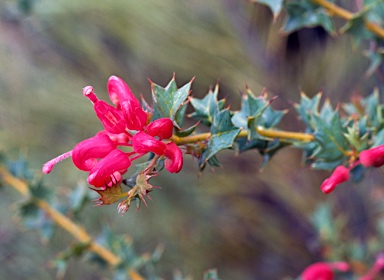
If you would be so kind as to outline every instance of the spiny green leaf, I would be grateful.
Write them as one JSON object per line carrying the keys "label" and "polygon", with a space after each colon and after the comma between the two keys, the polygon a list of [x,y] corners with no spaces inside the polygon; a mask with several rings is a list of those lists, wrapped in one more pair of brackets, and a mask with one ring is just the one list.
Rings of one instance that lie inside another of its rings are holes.
{"label": "spiny green leaf", "polygon": [[285,22],[283,27],[283,31],[289,33],[301,29],[305,27],[309,27],[322,26],[328,33],[335,34],[335,29],[334,24],[332,18],[330,17],[325,9],[319,6],[308,1],[298,1],[300,2],[287,3],[286,6],[287,14],[287,18]]}
{"label": "spiny green leaf", "polygon": [[200,121],[209,127],[212,123],[215,113],[223,109],[225,103],[224,99],[218,101],[218,95],[219,87],[220,86],[216,85],[214,90],[210,89],[208,93],[204,97],[203,99],[191,98],[190,99],[191,104],[195,111],[188,116],[192,118]]}
{"label": "spiny green leaf", "polygon": [[175,117],[175,121],[178,127],[181,128],[183,126],[188,103],[187,102],[183,104],[177,112]]}
{"label": "spiny green leaf", "polygon": [[361,151],[368,148],[368,133],[366,133],[362,135],[361,134],[359,130],[359,124],[358,122],[354,122],[352,126],[348,126],[347,128],[347,132],[343,134],[345,137],[351,145],[355,147],[357,151]]}
{"label": "spiny green leaf", "polygon": [[319,109],[319,104],[322,94],[323,93],[319,93],[315,95],[312,99],[307,96],[306,96],[304,92],[301,92],[301,96],[300,103],[294,105],[295,108],[301,119],[312,132],[314,128],[311,122],[311,114],[313,113],[317,113]]}
{"label": "spiny green leaf", "polygon": [[[175,80],[175,75],[169,83],[165,88],[151,82],[152,97],[154,102],[153,106],[154,106],[153,120],[163,117],[168,118],[175,120],[176,115],[178,111],[182,108],[187,99],[190,92],[190,88],[193,80],[186,84],[182,87],[178,89]],[[184,116],[179,116],[177,121],[181,122],[180,118]]]}
{"label": "spiny green leaf", "polygon": [[196,124],[184,130],[181,130],[175,129],[175,132],[176,136],[181,137],[185,137],[191,135],[195,130],[199,124],[201,122],[197,122]]}
{"label": "spiny green leaf", "polygon": [[232,125],[230,113],[228,109],[226,109],[216,113],[214,116],[211,128],[211,137],[208,142],[206,150],[203,152],[202,159],[203,165],[210,159],[220,151],[224,149],[231,148],[237,135],[240,133],[241,129],[236,127]]}
{"label": "spiny green leaf", "polygon": [[341,33],[347,33],[351,35],[355,43],[358,45],[360,44],[362,40],[375,38],[375,35],[368,30],[365,25],[366,19],[366,12],[368,12],[364,10],[354,15],[354,17],[350,20],[340,29]]}
{"label": "spiny green leaf", "polygon": [[348,143],[344,135],[344,130],[341,124],[341,119],[338,112],[334,111],[331,115],[328,122],[322,118],[317,114],[312,114],[311,118],[315,128],[316,128],[314,135],[316,139],[321,145],[314,151],[313,156],[316,160],[316,161],[312,166],[319,169],[336,167],[337,165],[341,164],[345,157],[344,153],[348,150]]}
{"label": "spiny green leaf", "polygon": [[241,110],[235,113],[232,118],[232,122],[235,126],[248,129],[248,140],[259,139],[265,139],[256,132],[256,127],[261,126],[265,128],[271,128],[276,126],[281,120],[286,111],[278,111],[271,108],[270,105],[273,99],[268,100],[266,90],[261,95],[257,97],[253,94],[251,90],[247,89],[247,93],[242,96]]}
{"label": "spiny green leaf", "polygon": [[232,123],[236,126],[242,128],[248,128],[249,118],[259,118],[262,114],[267,108],[269,104],[266,99],[266,94],[264,91],[260,96],[256,97],[250,90],[247,90],[246,94],[242,94],[241,110],[235,113],[232,118]]}
{"label": "spiny green leaf", "polygon": [[262,4],[268,6],[272,12],[275,19],[277,18],[277,17],[280,13],[282,9],[283,5],[283,0],[255,0],[251,1],[254,2]]}

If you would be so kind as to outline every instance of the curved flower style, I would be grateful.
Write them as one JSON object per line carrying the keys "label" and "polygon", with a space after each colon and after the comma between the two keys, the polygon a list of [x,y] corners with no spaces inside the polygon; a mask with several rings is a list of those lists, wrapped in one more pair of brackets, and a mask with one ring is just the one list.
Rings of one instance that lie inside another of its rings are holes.
{"label": "curved flower style", "polygon": [[88,183],[96,187],[105,187],[106,185],[111,186],[110,183],[116,184],[116,181],[121,181],[121,174],[125,173],[128,169],[131,164],[131,162],[127,155],[120,150],[116,149],[111,151],[108,155],[99,161],[92,169],[88,177]]}
{"label": "curved flower style", "polygon": [[338,184],[342,183],[349,180],[350,176],[349,169],[343,166],[338,166],[334,171],[331,176],[322,183],[321,188],[322,191],[327,194],[334,190]]}
{"label": "curved flower style", "polygon": [[375,166],[373,167],[378,167],[384,164],[384,145],[381,145],[376,147],[369,149],[361,151],[359,156],[361,164],[366,167]]}
{"label": "curved flower style", "polygon": [[183,157],[182,152],[178,146],[173,142],[169,142],[171,143],[168,143],[164,152],[164,154],[166,157],[165,163],[165,167],[169,172],[173,173],[177,173],[182,169],[183,163]]}
{"label": "curved flower style", "polygon": [[334,270],[345,272],[349,270],[349,266],[348,263],[344,262],[336,262],[330,263],[322,262],[318,262],[309,266],[302,272],[301,277],[302,280],[333,280],[334,278]]}
{"label": "curved flower style", "polygon": [[78,143],[74,148],[72,152],[72,159],[75,166],[81,170],[85,171],[89,171],[98,163],[98,159],[102,158],[106,156],[113,150],[117,147],[112,140],[108,136],[104,134],[97,134],[96,136],[89,138]]}

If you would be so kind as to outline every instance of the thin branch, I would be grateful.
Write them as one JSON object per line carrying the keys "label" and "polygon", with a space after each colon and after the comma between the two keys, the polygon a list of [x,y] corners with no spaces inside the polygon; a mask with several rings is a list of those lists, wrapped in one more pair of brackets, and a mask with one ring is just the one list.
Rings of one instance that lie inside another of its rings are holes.
{"label": "thin branch", "polygon": [[[292,139],[296,140],[309,142],[315,139],[312,134],[296,132],[281,131],[277,130],[270,129],[266,129],[262,127],[257,127],[256,131],[262,136],[270,138],[288,139]],[[211,137],[211,133],[203,133],[184,137],[182,138],[174,135],[169,139],[177,145],[189,144],[196,143],[202,141],[207,140]],[[237,138],[244,138],[248,136],[248,130],[243,130],[238,134]]]}
{"label": "thin branch", "polygon": [[[103,259],[110,265],[114,267],[121,263],[121,259],[111,251],[103,246],[95,242],[85,229],[75,223],[67,217],[56,210],[49,205],[45,200],[39,199],[35,199],[36,206],[37,206],[46,212],[52,219],[56,224],[65,230],[78,240],[83,243],[89,244],[88,249],[96,254]],[[29,196],[29,192],[27,184],[23,181],[11,175],[5,167],[0,167],[0,176],[5,184],[12,187],[25,196]],[[136,280],[145,280],[135,269],[131,269],[127,272],[131,279]]]}
{"label": "thin branch", "polygon": [[[355,15],[355,14],[338,6],[333,3],[329,2],[325,0],[310,0],[314,3],[325,8],[332,15],[342,18],[346,20],[352,20]],[[365,21],[365,26],[368,30],[382,38],[384,38],[384,30],[382,27],[375,23],[369,21]]]}

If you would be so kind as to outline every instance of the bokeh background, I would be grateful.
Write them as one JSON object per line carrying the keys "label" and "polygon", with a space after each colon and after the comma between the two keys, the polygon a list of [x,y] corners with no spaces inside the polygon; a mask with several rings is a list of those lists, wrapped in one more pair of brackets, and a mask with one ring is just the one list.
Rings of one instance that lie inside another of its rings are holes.
{"label": "bokeh background", "polygon": [[[92,85],[100,98],[107,99],[106,84],[109,75],[118,75],[128,83],[135,93],[150,98],[150,85],[147,78],[164,87],[176,72],[176,82],[181,86],[194,77],[192,96],[201,97],[219,81],[220,87],[219,98],[227,98],[232,110],[239,109],[240,95],[248,85],[257,95],[266,87],[270,96],[280,96],[272,105],[277,109],[290,109],[280,128],[300,132],[303,128],[291,104],[299,101],[301,89],[311,97],[321,89],[335,107],[339,101],[346,101],[353,93],[368,94],[380,81],[363,76],[369,63],[348,36],[331,37],[320,28],[305,29],[289,35],[281,33],[282,15],[274,23],[271,12],[263,6],[246,1],[216,0],[79,1],[57,0],[14,1],[0,0],[0,148],[10,159],[27,158],[32,169],[38,174],[44,162],[70,149],[78,142],[95,134],[101,127],[89,101],[82,96],[82,87]],[[377,188],[384,174],[374,171],[360,184],[346,184],[327,197],[319,191],[320,184],[330,173],[323,171],[314,171],[303,165],[301,152],[293,148],[284,148],[261,170],[261,157],[254,151],[235,157],[233,151],[222,152],[219,157],[223,167],[198,173],[197,162],[187,156],[184,167],[179,175],[163,173],[151,182],[163,188],[152,193],[148,208],[143,207],[137,213],[132,209],[122,217],[113,205],[95,208],[89,202],[81,215],[84,225],[92,235],[97,236],[105,224],[114,232],[131,236],[138,252],[153,251],[158,244],[165,244],[165,251],[156,268],[163,279],[171,279],[175,270],[199,280],[208,268],[217,268],[222,279],[280,279],[298,276],[305,266],[320,259],[320,250],[313,245],[317,234],[309,219],[317,205],[325,201],[334,207],[335,211],[344,215],[346,223],[356,238],[362,238],[370,232],[371,221],[375,214],[370,207],[368,190]],[[43,244],[37,232],[24,230],[17,220],[13,205],[22,199],[12,190],[1,190],[0,203],[0,279],[53,279],[57,272],[49,263],[74,240],[66,233],[58,229],[49,245]],[[68,159],[43,179],[58,195],[75,188],[87,175],[76,170]],[[70,262],[64,279],[111,279],[111,273],[79,258]],[[354,11],[352,1],[346,7]]]}

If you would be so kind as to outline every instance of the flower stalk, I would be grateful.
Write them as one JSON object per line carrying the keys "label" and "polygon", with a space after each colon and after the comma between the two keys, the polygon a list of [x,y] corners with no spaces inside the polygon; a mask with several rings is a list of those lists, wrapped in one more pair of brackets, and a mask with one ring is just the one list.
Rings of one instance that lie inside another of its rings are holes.
{"label": "flower stalk", "polygon": [[[296,132],[284,131],[269,129],[264,128],[260,126],[256,130],[258,134],[265,137],[272,138],[286,139],[302,141],[309,142],[315,140],[313,134]],[[204,133],[188,136],[182,138],[174,135],[169,139],[177,145],[190,144],[210,139],[211,133],[208,133]],[[243,130],[238,134],[237,138],[243,138],[248,137],[248,130]]]}

